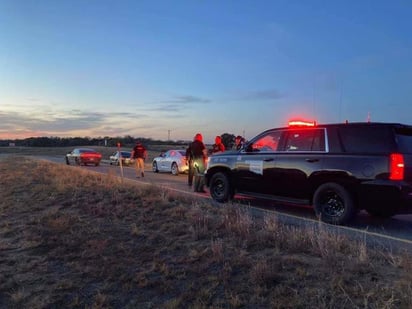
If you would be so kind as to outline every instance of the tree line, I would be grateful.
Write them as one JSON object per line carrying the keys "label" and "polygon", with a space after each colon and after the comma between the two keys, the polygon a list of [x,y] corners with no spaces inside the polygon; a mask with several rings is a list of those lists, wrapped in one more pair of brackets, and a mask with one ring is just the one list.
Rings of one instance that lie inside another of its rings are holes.
{"label": "tree line", "polygon": [[[137,139],[145,145],[174,145],[178,146],[187,145],[192,141],[186,141],[180,140],[176,141],[166,140],[168,141],[160,140],[156,140],[149,138],[133,137],[128,135],[123,137],[96,137],[98,138],[85,137],[32,137],[24,139],[12,139],[0,140],[0,147],[4,147],[12,145],[18,147],[65,147],[88,146],[99,146],[116,147],[119,142],[122,147],[133,147]],[[235,135],[227,133],[221,134],[222,142],[228,150],[234,146]]]}

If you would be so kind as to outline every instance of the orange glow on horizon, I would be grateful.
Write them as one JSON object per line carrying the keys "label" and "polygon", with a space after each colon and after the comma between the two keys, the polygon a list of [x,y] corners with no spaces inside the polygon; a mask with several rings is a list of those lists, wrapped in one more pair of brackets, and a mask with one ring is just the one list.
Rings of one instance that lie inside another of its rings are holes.
{"label": "orange glow on horizon", "polygon": [[60,134],[49,132],[24,131],[18,132],[20,131],[15,131],[17,132],[0,132],[0,140],[23,140],[29,138],[53,137],[68,138],[78,136],[83,136],[83,135],[66,134]]}
{"label": "orange glow on horizon", "polygon": [[23,139],[35,137],[33,138],[42,137],[44,136],[44,135],[38,132],[15,132],[11,133],[8,132],[4,133],[0,133],[0,140],[10,140]]}

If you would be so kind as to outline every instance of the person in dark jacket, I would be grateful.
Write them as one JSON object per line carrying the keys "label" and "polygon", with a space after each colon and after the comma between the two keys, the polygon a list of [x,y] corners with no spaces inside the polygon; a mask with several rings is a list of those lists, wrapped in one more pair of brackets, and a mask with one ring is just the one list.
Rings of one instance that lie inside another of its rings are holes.
{"label": "person in dark jacket", "polygon": [[141,142],[137,141],[132,151],[131,156],[135,161],[136,177],[139,178],[141,174],[141,177],[144,177],[144,162],[146,159],[147,155],[147,151],[145,147],[143,146]]}
{"label": "person in dark jacket", "polygon": [[238,135],[235,139],[234,150],[239,150],[243,147],[245,140],[242,136]]}
{"label": "person in dark jacket", "polygon": [[206,166],[207,150],[203,142],[203,136],[198,132],[195,136],[194,141],[190,144],[189,149],[193,160],[194,174],[194,192],[206,192],[204,189],[204,173]]}
{"label": "person in dark jacket", "polygon": [[216,136],[215,138],[215,142],[212,147],[211,152],[211,154],[219,152],[221,152],[225,151],[225,147],[223,143],[222,142],[221,136]]}
{"label": "person in dark jacket", "polygon": [[192,157],[190,144],[186,150],[186,158],[188,165],[189,169],[188,170],[188,185],[191,186],[192,186],[194,174],[193,158]]}

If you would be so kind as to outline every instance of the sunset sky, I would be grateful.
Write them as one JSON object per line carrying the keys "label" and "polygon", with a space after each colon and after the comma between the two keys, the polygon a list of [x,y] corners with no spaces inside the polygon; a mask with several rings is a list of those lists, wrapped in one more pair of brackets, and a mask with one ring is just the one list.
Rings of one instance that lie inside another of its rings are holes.
{"label": "sunset sky", "polygon": [[286,125],[289,118],[306,118],[321,123],[366,121],[369,116],[372,121],[396,122],[412,124],[412,0],[283,0],[189,0],[149,0],[0,0],[0,139],[9,139],[44,136],[73,137],[135,136],[166,140],[191,140],[196,132],[202,133],[206,142],[212,142],[215,136],[225,133],[245,135],[248,140],[265,129]]}

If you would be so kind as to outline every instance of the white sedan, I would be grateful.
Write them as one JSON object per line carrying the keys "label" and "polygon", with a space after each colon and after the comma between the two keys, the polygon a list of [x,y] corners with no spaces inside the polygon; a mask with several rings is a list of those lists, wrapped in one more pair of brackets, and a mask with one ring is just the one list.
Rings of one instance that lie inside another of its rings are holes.
{"label": "white sedan", "polygon": [[186,150],[168,150],[167,152],[163,153],[157,157],[153,158],[152,167],[153,172],[168,172],[174,175],[178,175],[180,173],[184,173],[188,172],[189,167],[186,158]]}
{"label": "white sedan", "polygon": [[110,165],[114,164],[115,165],[119,165],[120,163],[120,159],[121,157],[122,165],[131,165],[134,161],[131,157],[131,152],[129,151],[116,151],[109,157],[109,161]]}

